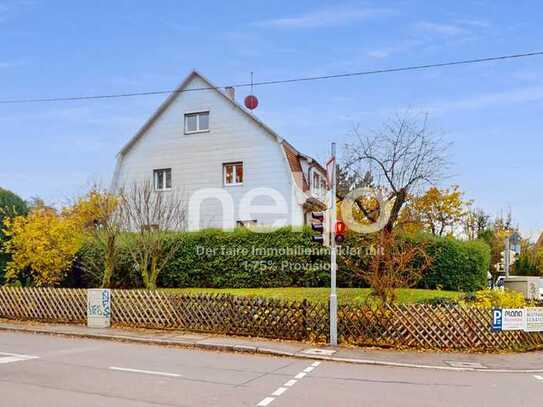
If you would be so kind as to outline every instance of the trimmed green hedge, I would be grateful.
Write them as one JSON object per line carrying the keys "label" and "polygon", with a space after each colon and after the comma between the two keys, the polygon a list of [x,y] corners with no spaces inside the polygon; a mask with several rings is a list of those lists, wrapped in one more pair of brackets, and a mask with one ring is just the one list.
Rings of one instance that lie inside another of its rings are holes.
{"label": "trimmed green hedge", "polygon": [[[311,241],[312,230],[292,231],[289,227],[266,233],[256,233],[243,229],[227,232],[216,230],[165,234],[164,239],[171,244],[172,239],[181,240],[181,247],[174,258],[159,275],[158,286],[172,288],[189,287],[218,288],[291,287],[319,287],[328,286],[330,282],[328,250]],[[428,250],[434,261],[431,268],[421,282],[420,286],[426,288],[440,288],[450,290],[476,290],[485,286],[489,259],[489,247],[480,242],[466,242],[449,239],[440,239],[425,236],[416,238],[428,243]],[[97,286],[102,277],[93,273],[91,263],[100,263],[100,248],[89,241],[80,252],[73,271],[67,285],[88,286]],[[113,284],[117,287],[141,287],[141,280],[126,248],[121,247],[119,259],[120,266],[113,276]],[[338,260],[338,287],[362,287],[364,283],[354,276],[343,263],[340,256]],[[348,250],[355,240],[348,239],[343,249]]]}
{"label": "trimmed green hedge", "polygon": [[418,286],[420,288],[440,288],[445,290],[466,291],[474,291],[482,289],[487,286],[487,274],[489,269],[490,259],[490,247],[485,242],[480,240],[470,241],[462,241],[450,238],[435,238],[426,236],[417,238],[427,243],[427,253],[433,258],[431,268],[424,275]]}

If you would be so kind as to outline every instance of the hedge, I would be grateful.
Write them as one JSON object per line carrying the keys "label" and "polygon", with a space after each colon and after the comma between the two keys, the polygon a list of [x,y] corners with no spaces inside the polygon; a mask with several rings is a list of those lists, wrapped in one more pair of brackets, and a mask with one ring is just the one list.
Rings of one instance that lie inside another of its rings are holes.
{"label": "hedge", "polygon": [[[181,247],[174,258],[163,270],[159,276],[158,283],[160,287],[173,288],[189,287],[220,288],[291,287],[322,287],[330,284],[328,250],[311,241],[312,230],[293,231],[289,227],[266,233],[254,233],[242,228],[231,232],[211,230],[165,234],[166,244],[172,244],[172,240],[181,240]],[[490,253],[490,249],[484,242],[467,242],[451,239],[417,236],[419,240],[427,244],[429,254],[434,259],[430,269],[420,283],[421,288],[440,288],[450,290],[473,291],[485,287]],[[100,248],[90,241],[85,244],[65,285],[74,286],[98,286],[101,276],[95,274],[89,264],[99,262],[101,257]],[[141,280],[126,248],[120,247],[119,266],[113,277],[113,286],[126,288],[141,287]],[[363,287],[363,283],[350,272],[338,256],[338,287]],[[352,255],[354,248],[350,246],[357,240],[348,238],[343,248]]]}
{"label": "hedge", "polygon": [[474,291],[482,289],[487,286],[487,282],[490,259],[490,248],[487,243],[481,240],[467,241],[462,241],[451,238],[435,238],[426,236],[417,238],[421,241],[426,241],[427,247],[427,252],[432,258],[432,264],[429,270],[425,273],[418,286],[420,288],[440,288],[445,290],[466,291]]}
{"label": "hedge", "polygon": [[4,252],[2,248],[6,238],[3,231],[4,227],[4,220],[9,217],[13,217],[26,214],[28,210],[27,205],[24,200],[14,193],[10,191],[0,187],[0,284],[2,284],[4,279],[5,267],[11,258],[8,254]]}

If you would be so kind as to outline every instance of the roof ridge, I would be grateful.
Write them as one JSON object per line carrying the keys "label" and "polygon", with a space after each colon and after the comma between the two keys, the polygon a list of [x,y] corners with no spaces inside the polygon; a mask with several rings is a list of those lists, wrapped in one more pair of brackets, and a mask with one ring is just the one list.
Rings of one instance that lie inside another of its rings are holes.
{"label": "roof ridge", "polygon": [[168,96],[159,106],[151,116],[129,141],[124,145],[117,155],[119,157],[124,156],[132,147],[154,123],[179,95],[195,76],[199,77],[202,80],[213,90],[217,92],[242,112],[254,121],[267,132],[274,137],[280,143],[285,143],[300,156],[309,161],[313,161],[323,169],[322,165],[315,159],[301,152],[251,112],[246,109],[235,100],[231,99],[221,88],[215,85],[204,75],[194,67],[183,80]]}

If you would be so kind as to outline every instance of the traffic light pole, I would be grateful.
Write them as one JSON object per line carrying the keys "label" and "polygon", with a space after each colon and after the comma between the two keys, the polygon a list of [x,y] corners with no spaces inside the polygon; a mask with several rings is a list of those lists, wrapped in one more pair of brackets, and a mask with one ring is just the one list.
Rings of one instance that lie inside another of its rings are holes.
{"label": "traffic light pole", "polygon": [[330,303],[330,345],[337,346],[337,305],[336,282],[336,278],[337,264],[336,260],[337,252],[336,237],[335,239],[336,232],[335,228],[336,222],[336,164],[335,160],[336,154],[336,144],[332,142],[331,149],[331,154],[333,162],[333,167],[331,173],[331,190],[329,206],[329,221],[331,260],[331,288],[329,305]]}

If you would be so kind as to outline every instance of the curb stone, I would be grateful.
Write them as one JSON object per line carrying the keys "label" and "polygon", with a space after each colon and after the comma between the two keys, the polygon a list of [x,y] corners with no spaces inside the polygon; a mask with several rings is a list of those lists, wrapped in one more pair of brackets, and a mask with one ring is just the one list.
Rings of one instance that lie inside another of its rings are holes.
{"label": "curb stone", "polygon": [[268,355],[282,357],[354,364],[374,366],[428,369],[447,371],[502,373],[543,373],[543,369],[500,369],[457,367],[405,363],[340,357],[332,356],[312,355],[304,354],[300,352],[292,352],[263,347],[244,345],[238,345],[214,343],[202,343],[178,340],[158,339],[143,338],[126,335],[110,335],[97,333],[61,332],[44,329],[19,327],[10,327],[0,326],[0,331],[17,332],[58,336],[105,340],[152,345],[172,346],[172,347],[200,349],[208,351],[215,351],[245,353]]}

